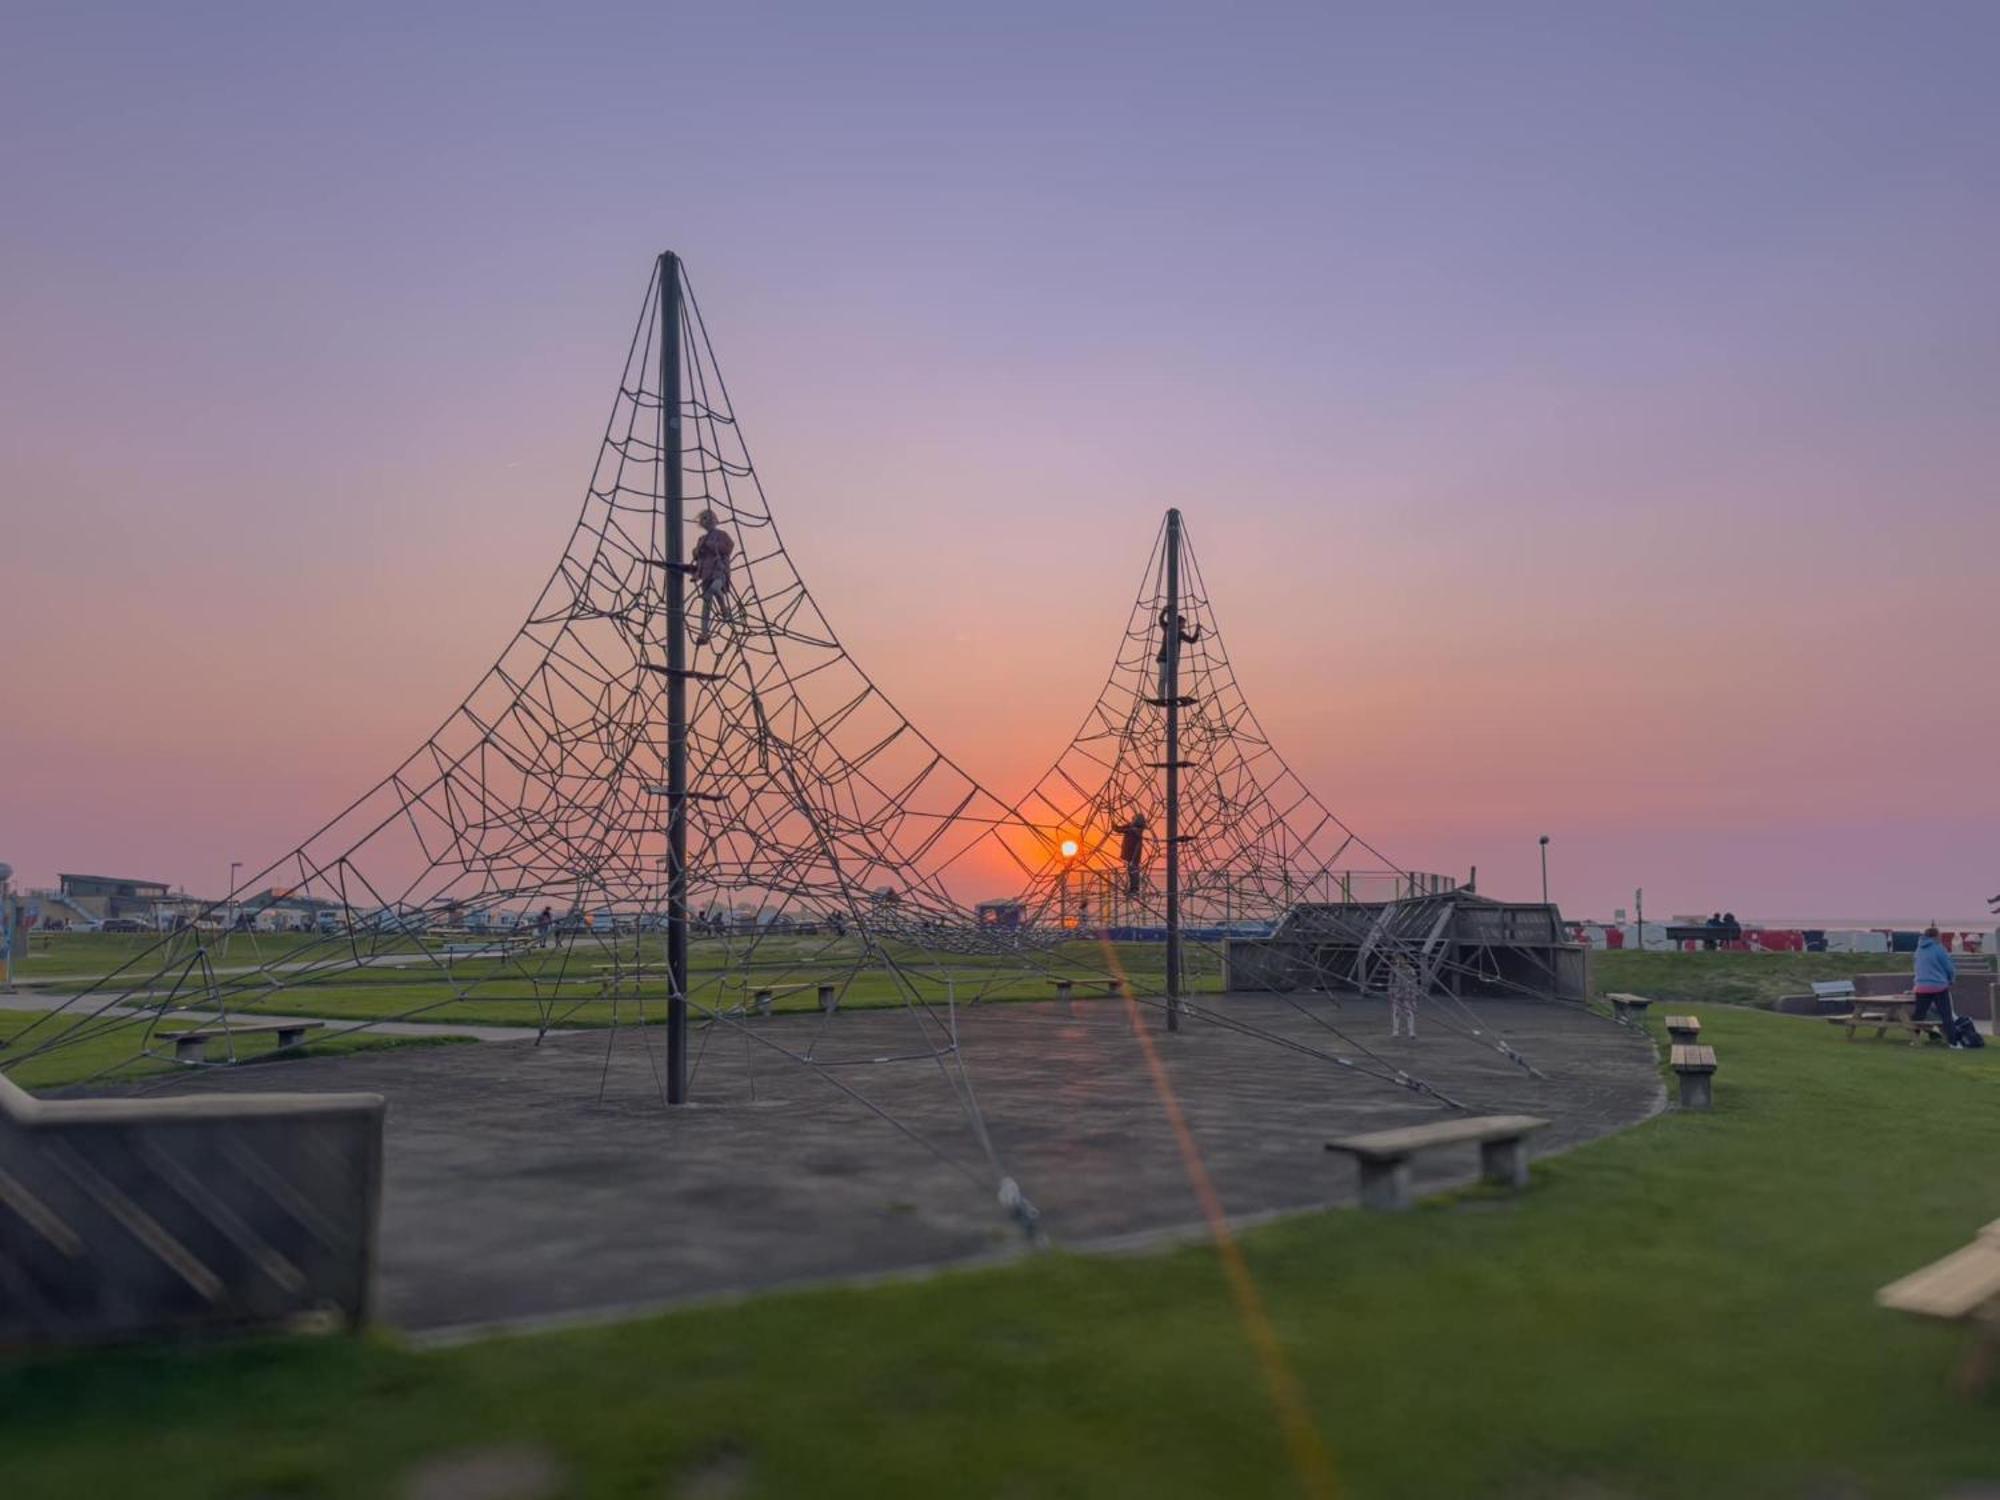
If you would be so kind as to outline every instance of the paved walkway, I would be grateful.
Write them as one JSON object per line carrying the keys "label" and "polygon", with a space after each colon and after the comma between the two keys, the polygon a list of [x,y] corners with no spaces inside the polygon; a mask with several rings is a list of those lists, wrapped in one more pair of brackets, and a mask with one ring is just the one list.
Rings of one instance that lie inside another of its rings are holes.
{"label": "paved walkway", "polygon": [[[1233,996],[1202,1001],[1224,1022],[1267,1030],[1261,1037],[1199,1019],[1171,1037],[1148,1006],[1142,1043],[1122,1001],[1035,1002],[962,1009],[956,1021],[996,1168],[918,1019],[901,1010],[761,1018],[699,1036],[691,1105],[670,1111],[662,1102],[660,1030],[572,1033],[543,1043],[355,1054],[200,1077],[208,1089],[375,1090],[390,1099],[381,1252],[386,1317],[414,1330],[611,1315],[621,1309],[828,1279],[854,1278],[1017,1253],[1023,1241],[996,1196],[1002,1171],[1018,1180],[1058,1244],[1109,1247],[1201,1231],[1202,1212],[1183,1145],[1191,1142],[1228,1216],[1244,1220],[1353,1200],[1356,1168],[1322,1149],[1328,1137],[1439,1118],[1438,1102],[1301,1049],[1361,1054],[1326,1024],[1482,1112],[1532,1112],[1555,1122],[1531,1142],[1543,1154],[1643,1120],[1664,1102],[1652,1044],[1642,1035],[1568,1005],[1479,1001],[1479,1024],[1503,1035],[1547,1076],[1534,1078],[1438,1008],[1418,1041],[1391,1041],[1385,1006],[1373,1000]],[[1477,1154],[1470,1148],[1423,1157],[1415,1171],[1420,1191],[1471,1179]]]}

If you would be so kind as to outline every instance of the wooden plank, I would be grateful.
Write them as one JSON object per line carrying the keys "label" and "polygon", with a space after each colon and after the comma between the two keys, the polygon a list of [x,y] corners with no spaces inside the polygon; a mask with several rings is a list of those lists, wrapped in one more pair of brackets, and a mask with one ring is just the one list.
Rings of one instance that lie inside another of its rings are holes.
{"label": "wooden plank", "polygon": [[1712,1072],[1718,1068],[1714,1047],[1704,1044],[1676,1044],[1671,1048],[1670,1063],[1676,1071],[1693,1071]]}
{"label": "wooden plank", "polygon": [[1547,1126],[1547,1119],[1517,1114],[1448,1121],[1370,1133],[1329,1142],[1325,1149],[1352,1154],[1370,1160],[1391,1160],[1430,1147],[1464,1142],[1497,1140],[1522,1136]]}
{"label": "wooden plank", "polygon": [[1875,1297],[1880,1306],[1920,1315],[1955,1320],[1972,1316],[2000,1299],[2000,1243],[1983,1238],[1879,1290]]}
{"label": "wooden plank", "polygon": [[1670,1015],[1664,1018],[1664,1024],[1670,1030],[1692,1031],[1696,1032],[1700,1031],[1701,1023],[1697,1017],[1689,1015],[1674,1016]]}

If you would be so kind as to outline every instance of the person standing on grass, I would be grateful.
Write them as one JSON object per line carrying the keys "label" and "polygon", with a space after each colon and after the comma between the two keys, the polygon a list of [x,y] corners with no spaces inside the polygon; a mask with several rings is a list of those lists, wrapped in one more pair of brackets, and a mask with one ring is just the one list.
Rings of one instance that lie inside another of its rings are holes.
{"label": "person standing on grass", "polygon": [[1933,1006],[1937,1008],[1941,1034],[1951,1047],[1958,1048],[1960,1044],[1953,1035],[1955,1021],[1951,998],[1951,985],[1956,976],[1954,960],[1939,940],[1939,931],[1934,925],[1925,929],[1916,950],[1912,991],[1915,997],[1912,1022],[1921,1022]]}
{"label": "person standing on grass", "polygon": [[549,946],[553,922],[552,908],[545,906],[536,919],[536,930],[538,946],[545,948]]}

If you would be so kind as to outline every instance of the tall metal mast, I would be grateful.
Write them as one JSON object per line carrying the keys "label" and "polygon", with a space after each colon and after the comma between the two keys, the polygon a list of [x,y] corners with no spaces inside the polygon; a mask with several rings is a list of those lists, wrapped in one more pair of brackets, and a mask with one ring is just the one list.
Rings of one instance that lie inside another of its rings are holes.
{"label": "tall metal mast", "polygon": [[1166,719],[1166,812],[1165,843],[1167,952],[1166,957],[1167,1029],[1179,1031],[1181,986],[1181,936],[1179,858],[1180,833],[1179,818],[1179,721],[1180,699],[1179,665],[1181,640],[1180,587],[1181,516],[1177,508],[1168,509],[1166,521],[1166,608],[1162,623],[1166,668],[1162,689]]}
{"label": "tall metal mast", "polygon": [[682,352],[680,264],[674,252],[663,252],[659,258],[660,458],[664,513],[667,688],[668,909],[667,954],[668,1004],[667,1095],[670,1106],[685,1103],[687,1094],[688,950],[687,788],[687,627],[685,589],[684,486],[681,418]]}

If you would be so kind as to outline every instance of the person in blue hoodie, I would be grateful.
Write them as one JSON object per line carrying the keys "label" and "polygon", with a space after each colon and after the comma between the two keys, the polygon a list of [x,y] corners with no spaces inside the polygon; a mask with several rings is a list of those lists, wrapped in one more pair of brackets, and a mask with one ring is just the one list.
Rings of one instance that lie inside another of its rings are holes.
{"label": "person in blue hoodie", "polygon": [[1940,942],[1938,928],[1932,926],[1925,929],[1916,949],[1912,990],[1916,1000],[1911,1014],[1913,1021],[1922,1021],[1934,1004],[1937,1009],[1940,1028],[1945,1039],[1954,1049],[1960,1045],[1954,1038],[1954,1016],[1951,1000],[1951,988],[1955,975],[1955,962]]}

